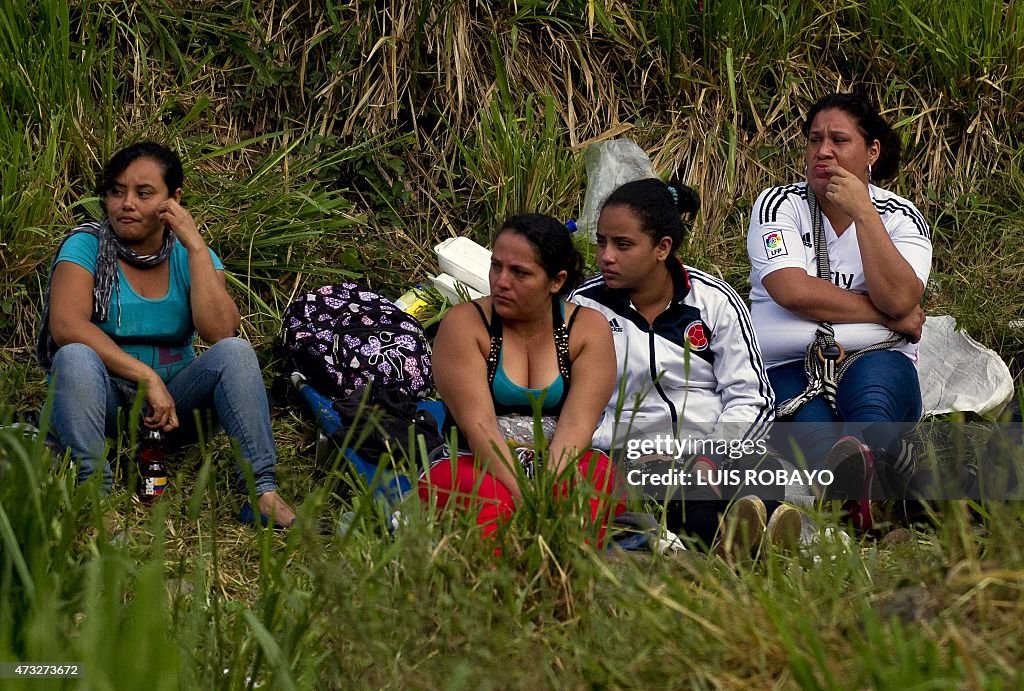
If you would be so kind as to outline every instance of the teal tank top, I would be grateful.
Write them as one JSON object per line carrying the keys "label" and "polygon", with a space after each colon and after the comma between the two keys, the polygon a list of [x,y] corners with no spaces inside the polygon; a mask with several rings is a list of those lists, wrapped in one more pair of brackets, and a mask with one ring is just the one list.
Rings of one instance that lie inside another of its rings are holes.
{"label": "teal tank top", "polygon": [[492,306],[490,322],[477,302],[472,302],[488,329],[490,336],[490,352],[487,360],[488,368],[488,378],[496,415],[513,414],[533,415],[533,401],[542,400],[541,408],[543,415],[558,415],[569,391],[571,367],[568,345],[568,337],[579,308],[574,311],[566,325],[564,304],[558,296],[553,296],[552,307],[554,339],[559,372],[551,383],[542,388],[531,388],[518,385],[509,379],[502,365],[502,340],[503,322]]}
{"label": "teal tank top", "polygon": [[495,406],[524,409],[528,411],[532,411],[533,402],[538,400],[542,402],[542,411],[546,414],[557,414],[549,412],[548,406],[544,404],[550,401],[557,401],[560,409],[566,393],[565,379],[560,372],[550,384],[543,388],[534,388],[524,387],[516,384],[509,379],[502,366],[502,355],[499,355],[497,368],[490,387]]}

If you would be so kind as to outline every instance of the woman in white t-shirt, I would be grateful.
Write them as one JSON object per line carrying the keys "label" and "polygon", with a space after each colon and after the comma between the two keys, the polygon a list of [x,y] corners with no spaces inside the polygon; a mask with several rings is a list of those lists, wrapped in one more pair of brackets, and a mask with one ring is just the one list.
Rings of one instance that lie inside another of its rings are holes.
{"label": "woman in white t-shirt", "polygon": [[[858,494],[876,459],[884,458],[890,467],[909,477],[913,465],[900,442],[907,428],[921,417],[922,405],[916,367],[917,347],[925,317],[920,304],[930,269],[932,250],[929,227],[913,203],[872,183],[894,177],[900,164],[900,141],[892,129],[862,96],[832,93],[812,105],[803,127],[806,143],[806,181],[764,190],[755,204],[746,241],[751,262],[751,315],[782,417],[797,423],[833,423],[793,425],[785,435],[796,443],[808,467],[835,470],[837,496]],[[817,251],[823,243],[828,252]]]}

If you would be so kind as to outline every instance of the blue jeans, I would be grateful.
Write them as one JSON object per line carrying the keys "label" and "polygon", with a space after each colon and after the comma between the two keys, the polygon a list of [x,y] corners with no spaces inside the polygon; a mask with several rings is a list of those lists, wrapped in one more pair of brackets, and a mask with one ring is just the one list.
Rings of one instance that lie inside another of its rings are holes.
{"label": "blue jeans", "polygon": [[[826,455],[836,441],[844,435],[853,435],[879,452],[898,453],[900,439],[920,420],[922,413],[922,400],[916,365],[905,355],[896,351],[879,351],[865,354],[852,365],[841,380],[837,394],[838,417],[821,395],[804,404],[794,416],[791,424],[776,427],[787,431],[780,435],[773,434],[772,444],[787,457],[791,452],[790,441],[795,442],[809,468],[817,469],[822,467]],[[804,391],[808,383],[802,361],[776,366],[767,371],[778,402],[784,402]]]}
{"label": "blue jeans", "polygon": [[[194,411],[199,411],[199,421],[210,420],[209,430],[218,422],[239,445],[243,461],[239,463],[237,479],[239,492],[247,492],[245,465],[251,466],[257,496],[276,489],[275,463],[277,454],[271,427],[269,407],[258,360],[250,344],[241,338],[229,338],[220,341],[204,352],[165,385],[173,399],[181,426],[166,435],[166,444],[171,449],[196,440],[198,435]],[[83,344],[74,343],[63,346],[57,351],[52,367],[53,405],[50,434],[60,445],[69,449],[78,466],[77,479],[81,483],[90,477],[99,463],[103,466],[103,492],[109,492],[113,481],[112,470],[106,456],[107,438],[117,435],[118,408],[130,409],[134,399],[125,393],[136,391],[134,385],[112,377],[95,351]]]}

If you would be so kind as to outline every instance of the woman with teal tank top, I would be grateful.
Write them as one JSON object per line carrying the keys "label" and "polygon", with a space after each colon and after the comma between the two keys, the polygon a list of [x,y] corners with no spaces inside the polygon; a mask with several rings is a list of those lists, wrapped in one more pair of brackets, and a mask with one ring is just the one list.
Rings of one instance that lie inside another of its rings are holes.
{"label": "woman with teal tank top", "polygon": [[[547,460],[556,477],[572,464],[594,489],[588,505],[600,545],[610,515],[623,512],[625,504],[608,500],[614,494],[615,474],[607,455],[591,449],[591,440],[604,406],[615,385],[615,356],[610,327],[596,310],[567,303],[563,298],[580,280],[583,263],[567,229],[555,219],[541,214],[520,214],[505,221],[494,242],[489,277],[491,296],[453,306],[442,322],[432,351],[435,383],[448,411],[448,423],[457,426],[460,445],[469,450],[435,462],[422,476],[418,487],[421,499],[445,508],[451,499],[474,513],[484,535],[492,535],[522,501],[520,478],[533,478],[531,453],[517,454],[509,444],[517,422],[532,431],[533,402],[538,401],[549,433]],[[565,486],[551,488],[561,497]],[[525,473],[514,470],[521,463]]]}
{"label": "woman with teal tank top", "polygon": [[567,381],[570,377],[571,365],[568,355],[567,338],[579,311],[574,311],[570,322],[565,325],[565,303],[555,295],[551,306],[558,370],[558,374],[550,384],[541,388],[531,388],[518,385],[510,379],[503,365],[503,322],[500,314],[493,309],[489,318],[477,302],[471,303],[477,310],[490,335],[492,350],[498,354],[497,360],[488,360],[488,378],[497,415],[521,415],[532,416],[533,400],[541,401],[541,411],[544,416],[557,416],[568,393]]}
{"label": "woman with teal tank top", "polygon": [[[129,410],[139,390],[145,398],[143,427],[164,432],[166,445],[172,448],[196,439],[195,412],[204,421],[213,417],[239,445],[242,455],[237,478],[239,492],[248,492],[247,473],[254,477],[260,522],[286,528],[296,516],[277,492],[275,471],[276,453],[265,390],[258,361],[249,342],[236,337],[241,315],[225,287],[222,262],[205,242],[188,210],[181,205],[183,172],[178,154],[155,142],[142,142],[120,150],[106,163],[97,189],[108,218],[75,227],[59,248],[53,264],[36,353],[53,386],[53,410],[50,422],[50,441],[69,450],[82,483],[100,468],[104,494],[110,491],[114,479],[107,458],[108,438],[117,434],[118,410]],[[197,357],[193,344],[197,333],[210,347]],[[245,504],[240,519],[255,522],[257,513]]]}

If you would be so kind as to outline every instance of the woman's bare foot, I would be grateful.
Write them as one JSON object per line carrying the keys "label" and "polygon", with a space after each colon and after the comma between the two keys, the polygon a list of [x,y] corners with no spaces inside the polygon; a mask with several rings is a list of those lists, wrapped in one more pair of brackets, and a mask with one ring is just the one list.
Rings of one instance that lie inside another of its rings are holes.
{"label": "woman's bare foot", "polygon": [[280,527],[289,527],[294,523],[296,516],[294,512],[291,508],[280,496],[276,491],[268,491],[258,497],[257,502],[259,513],[264,516],[273,521],[273,525]]}

